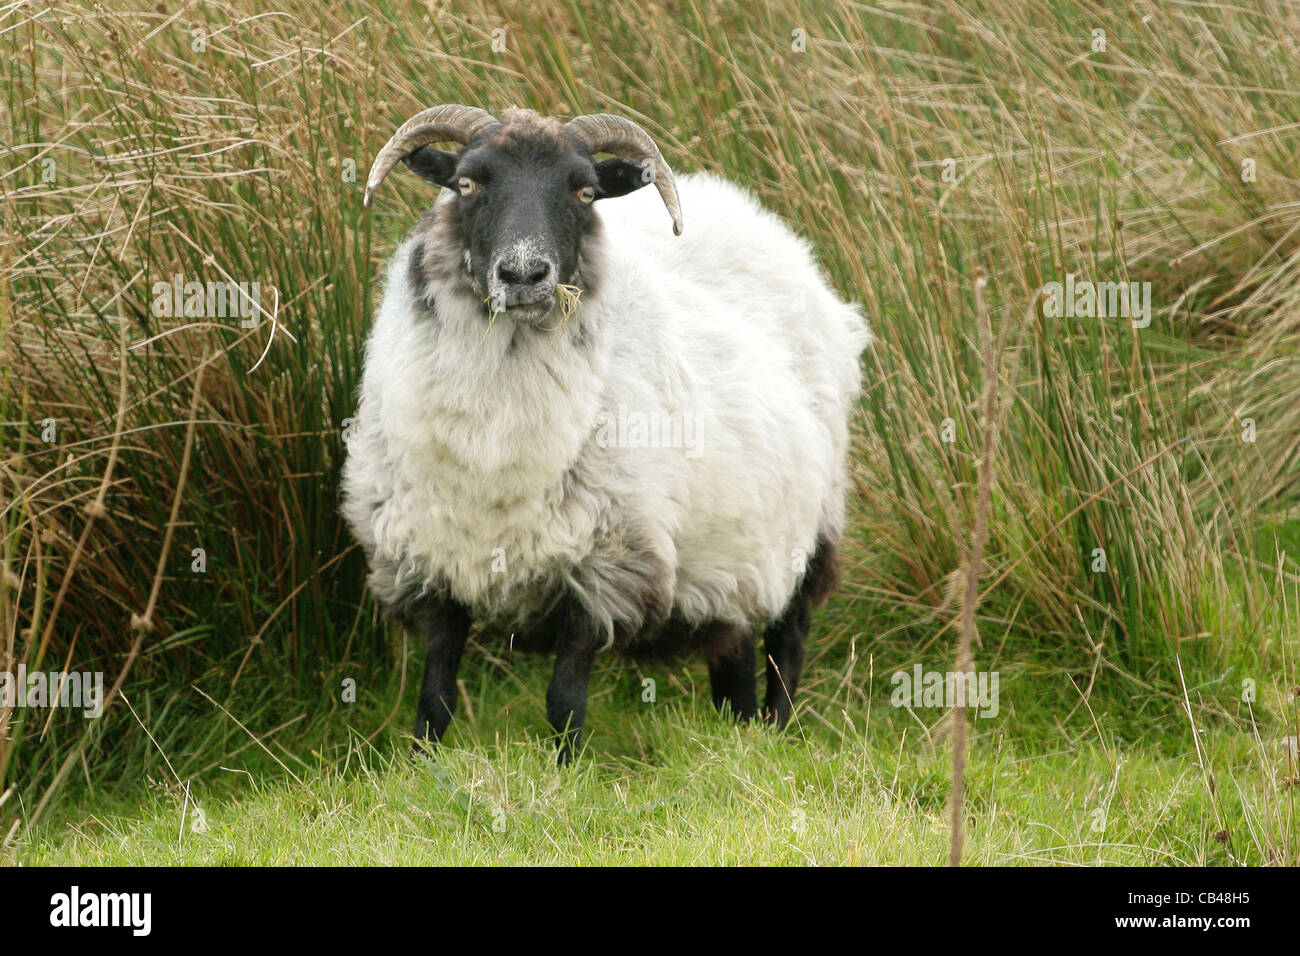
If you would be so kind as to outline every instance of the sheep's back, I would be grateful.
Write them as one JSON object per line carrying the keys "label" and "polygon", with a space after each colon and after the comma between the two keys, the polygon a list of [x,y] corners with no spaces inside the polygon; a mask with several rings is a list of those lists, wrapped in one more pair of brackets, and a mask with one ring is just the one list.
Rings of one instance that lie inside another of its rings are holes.
{"label": "sheep's back", "polygon": [[623,448],[629,469],[666,473],[680,522],[670,529],[678,557],[676,607],[687,619],[771,617],[784,607],[820,535],[836,540],[842,530],[847,418],[859,388],[858,356],[871,337],[856,307],[842,303],[825,282],[806,243],[743,191],[716,176],[692,175],[678,179],[687,228],[681,237],[673,236],[652,189],[600,204],[615,284],[603,290],[612,352],[607,407],[668,415],[695,414],[695,447],[681,449],[675,460],[662,449]]}

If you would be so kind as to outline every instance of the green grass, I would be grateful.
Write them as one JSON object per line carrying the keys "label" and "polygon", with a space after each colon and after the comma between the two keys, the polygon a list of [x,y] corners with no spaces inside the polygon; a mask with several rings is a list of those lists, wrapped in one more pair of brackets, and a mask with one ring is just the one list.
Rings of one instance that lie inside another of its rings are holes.
{"label": "green grass", "polygon": [[[889,666],[853,643],[851,660],[825,637],[816,643],[796,719],[786,732],[733,724],[714,711],[699,667],[642,670],[606,660],[594,675],[586,747],[575,767],[559,770],[543,708],[548,668],[541,658],[506,660],[475,644],[462,672],[462,705],[443,749],[419,758],[409,752],[410,698],[386,727],[386,700],[395,699],[400,679],[384,681],[315,731],[321,748],[309,754],[280,745],[276,718],[263,709],[245,731],[213,711],[182,733],[159,738],[158,728],[175,728],[175,717],[141,718],[159,742],[137,782],[66,803],[11,849],[15,862],[29,865],[284,864],[940,864],[946,858],[951,769],[941,709],[890,707],[891,672],[911,667],[900,656]],[[1091,686],[1012,661],[993,661],[1001,675],[999,715],[977,721],[966,779],[967,864],[1216,865],[1294,864],[1297,852],[1295,764],[1281,738],[1291,731],[1256,716],[1291,710],[1281,689],[1265,685],[1254,705],[1230,702],[1240,682],[1231,673],[1213,685],[1188,687],[1200,751],[1180,699],[1156,698],[1135,714],[1131,679],[1101,669]],[[835,609],[818,617],[822,632],[837,625]],[[946,667],[944,660],[921,657],[924,667]],[[646,679],[654,680],[655,701],[646,701]],[[216,756],[220,765],[202,770],[197,762]],[[376,745],[364,739],[382,726]],[[420,664],[412,650],[408,673]]]}
{"label": "green grass", "polygon": [[[841,0],[764,0],[732,7],[678,0],[649,18],[640,7],[542,0],[456,5],[203,1],[171,11],[141,0],[116,0],[89,13],[72,3],[0,13],[0,669],[100,669],[120,690],[102,720],[0,709],[0,855],[22,862],[164,860],[179,852],[261,860],[263,854],[413,853],[429,860],[713,859],[942,862],[950,741],[944,714],[891,709],[887,676],[896,668],[952,669],[980,480],[992,483],[973,648],[976,667],[1001,673],[1002,713],[976,725],[966,786],[969,862],[1296,863],[1294,762],[1283,742],[1300,734],[1296,688],[1300,601],[1300,184],[1294,170],[1300,111],[1299,11],[1192,2],[956,2],[880,8]],[[400,172],[370,213],[359,202],[369,160],[403,118],[428,105],[453,101],[556,113],[619,111],[645,124],[675,170],[710,169],[742,182],[810,240],[840,293],[863,303],[880,340],[865,360],[842,588],[817,621],[799,726],[784,735],[727,729],[711,714],[698,666],[645,675],[610,663],[598,677],[587,757],[568,777],[553,770],[541,716],[547,665],[476,646],[465,668],[463,710],[435,771],[405,760],[417,653],[379,625],[359,554],[337,514],[337,478],[380,266],[432,195]],[[173,276],[259,282],[278,291],[277,326],[154,315],[151,286]],[[1152,325],[1046,316],[1042,288],[1067,276],[1152,283]],[[185,786],[200,799],[212,828],[175,839]],[[986,393],[1001,409],[993,466],[981,475]],[[508,810],[505,833],[482,829],[494,799]],[[642,704],[640,676],[658,679],[659,704]],[[802,805],[808,828],[791,840],[790,815]],[[980,314],[1001,348],[981,346]]]}
{"label": "green grass", "polygon": [[[926,726],[883,702],[853,713],[853,722],[805,712],[790,734],[733,725],[713,712],[703,683],[673,687],[654,704],[640,701],[640,683],[606,672],[596,680],[589,745],[575,767],[560,771],[540,720],[542,682],[529,679],[529,693],[508,694],[508,714],[490,712],[506,703],[501,688],[489,689],[475,704],[476,719],[460,723],[435,759],[367,747],[358,738],[341,761],[294,765],[300,783],[235,758],[213,783],[192,783],[188,792],[159,765],[151,776],[148,797],[129,806],[101,800],[24,846],[17,858],[25,864],[129,865],[710,864],[940,864],[947,856],[950,759]],[[1056,729],[1015,718],[977,736],[967,776],[968,864],[1222,865],[1284,862],[1295,851],[1292,809],[1279,816],[1267,803],[1286,756],[1254,745],[1238,727],[1215,727],[1201,741],[1218,788],[1211,798],[1187,733],[1153,731],[1129,741],[1095,728],[1081,707],[1082,719]],[[1050,714],[1029,704],[1037,721]]]}

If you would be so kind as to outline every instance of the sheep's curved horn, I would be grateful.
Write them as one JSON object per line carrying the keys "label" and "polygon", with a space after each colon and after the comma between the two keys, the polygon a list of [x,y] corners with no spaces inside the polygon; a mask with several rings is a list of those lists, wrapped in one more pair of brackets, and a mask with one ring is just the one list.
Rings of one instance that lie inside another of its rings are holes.
{"label": "sheep's curved horn", "polygon": [[626,118],[610,114],[592,114],[575,117],[563,127],[575,134],[591,153],[605,152],[621,156],[640,162],[649,173],[673,221],[674,235],[681,235],[683,228],[681,210],[673,175],[652,138],[643,128]]}
{"label": "sheep's curved horn", "polygon": [[449,141],[468,143],[477,133],[499,121],[482,109],[456,104],[447,104],[429,108],[411,117],[402,124],[376,156],[369,173],[362,204],[369,207],[375,192],[388,174],[397,163],[420,147],[434,142]]}

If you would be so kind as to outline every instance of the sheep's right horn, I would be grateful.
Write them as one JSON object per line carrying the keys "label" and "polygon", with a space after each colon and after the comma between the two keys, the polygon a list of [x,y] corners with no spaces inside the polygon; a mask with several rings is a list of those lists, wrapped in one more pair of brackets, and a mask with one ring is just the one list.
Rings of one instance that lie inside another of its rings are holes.
{"label": "sheep's right horn", "polygon": [[498,120],[480,108],[454,104],[448,104],[429,108],[411,117],[402,124],[376,156],[370,170],[362,203],[369,207],[375,192],[388,174],[397,163],[420,147],[434,142],[453,141],[466,145],[477,133],[490,126],[498,124]]}
{"label": "sheep's right horn", "polygon": [[647,169],[672,219],[674,235],[681,235],[683,227],[680,205],[673,175],[654,141],[642,127],[623,117],[611,114],[590,114],[576,117],[565,124],[564,129],[571,131],[581,140],[591,153],[606,152],[638,161]]}

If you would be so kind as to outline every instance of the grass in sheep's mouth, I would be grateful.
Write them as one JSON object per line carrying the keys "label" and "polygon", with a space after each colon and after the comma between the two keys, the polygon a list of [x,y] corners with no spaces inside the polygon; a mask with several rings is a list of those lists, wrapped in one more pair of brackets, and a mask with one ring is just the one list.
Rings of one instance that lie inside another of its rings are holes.
{"label": "grass in sheep's mouth", "polygon": [[557,296],[561,314],[559,322],[552,328],[543,328],[543,331],[554,332],[561,330],[567,323],[576,310],[579,304],[582,290],[578,286],[566,284],[559,284],[556,288]]}
{"label": "grass in sheep's mouth", "polygon": [[493,296],[488,296],[483,300],[487,306],[489,315],[489,321],[481,341],[486,341],[497,318],[502,312],[493,307]]}
{"label": "grass in sheep's mouth", "polygon": [[[558,284],[556,290],[560,314],[559,320],[552,328],[538,325],[533,327],[546,332],[556,332],[563,329],[577,309],[580,302],[582,289],[576,285],[564,284]],[[485,341],[498,316],[504,314],[503,310],[492,309],[492,297],[488,296],[483,299],[489,310],[489,322],[484,334]]]}

